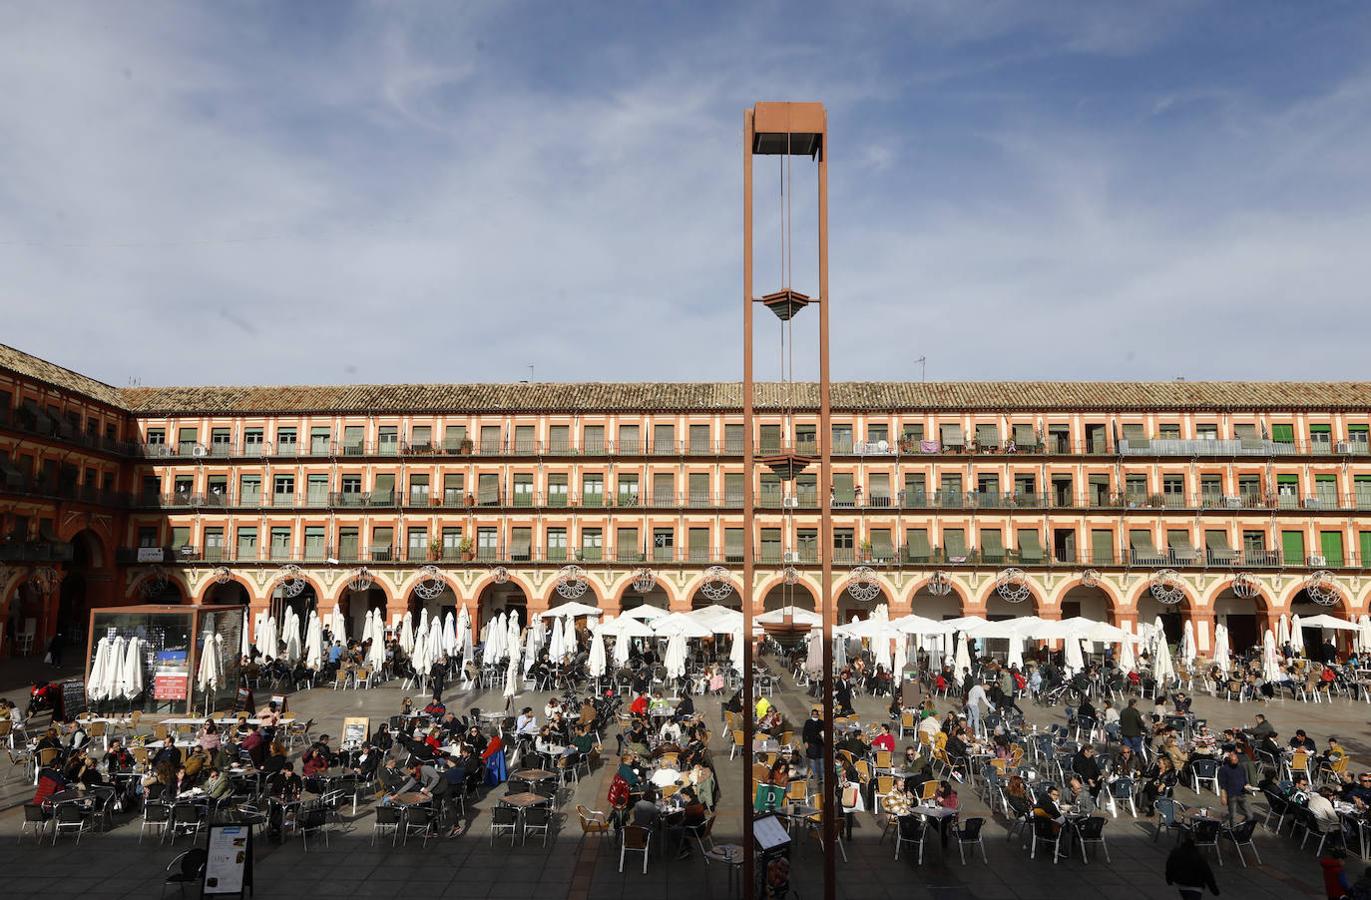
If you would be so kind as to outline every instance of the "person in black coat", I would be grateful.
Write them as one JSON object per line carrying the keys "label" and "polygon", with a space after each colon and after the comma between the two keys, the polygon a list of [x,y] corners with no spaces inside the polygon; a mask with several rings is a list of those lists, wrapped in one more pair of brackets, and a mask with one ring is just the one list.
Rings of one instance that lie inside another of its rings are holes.
{"label": "person in black coat", "polygon": [[823,751],[825,737],[821,713],[817,710],[813,710],[803,726],[802,735],[806,755],[812,775],[816,778],[820,785],[824,784]]}
{"label": "person in black coat", "polygon": [[1212,870],[1191,836],[1186,835],[1168,857],[1165,872],[1167,885],[1176,885],[1183,898],[1199,898],[1206,887],[1216,896],[1220,894]]}

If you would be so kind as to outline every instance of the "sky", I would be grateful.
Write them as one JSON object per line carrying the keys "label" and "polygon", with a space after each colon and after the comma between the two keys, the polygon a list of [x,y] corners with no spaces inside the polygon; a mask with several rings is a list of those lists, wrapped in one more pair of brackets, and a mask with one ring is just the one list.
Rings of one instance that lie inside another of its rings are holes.
{"label": "sky", "polygon": [[[829,112],[831,368],[836,379],[1363,379],[1371,313],[1371,5],[1353,2],[1027,2],[956,0],[814,3],[234,2],[0,3],[0,341],[116,384],[737,380],[741,373],[742,111],[758,100],[822,100]],[[780,161],[757,161],[757,293],[780,287]],[[799,158],[790,170],[794,287],[815,294],[814,166]],[[778,377],[780,328],[767,312],[758,317],[758,378]],[[814,377],[815,316],[806,312],[794,325],[795,378]]]}

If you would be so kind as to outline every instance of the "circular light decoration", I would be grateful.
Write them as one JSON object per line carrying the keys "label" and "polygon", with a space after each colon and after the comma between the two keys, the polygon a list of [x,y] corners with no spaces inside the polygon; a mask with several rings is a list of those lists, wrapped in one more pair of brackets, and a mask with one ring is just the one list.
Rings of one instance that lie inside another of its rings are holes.
{"label": "circular light decoration", "polygon": [[576,600],[585,594],[588,588],[584,570],[580,567],[575,565],[563,566],[558,572],[555,590],[562,597],[569,600]]}
{"label": "circular light decoration", "polygon": [[1324,570],[1317,570],[1308,576],[1304,588],[1310,600],[1317,605],[1329,607],[1335,606],[1341,601],[1341,593],[1331,572]]}
{"label": "circular light decoration", "polygon": [[1030,598],[1031,593],[1028,587],[1026,575],[1022,570],[1015,568],[1007,568],[998,575],[995,589],[998,595],[1007,602],[1016,604],[1021,603]]}
{"label": "circular light decoration", "polygon": [[634,574],[632,580],[632,586],[635,591],[640,594],[644,594],[650,592],[656,585],[655,573],[649,568],[640,568]]}
{"label": "circular light decoration", "polygon": [[502,566],[496,566],[492,571],[492,579],[494,584],[506,584],[509,580],[509,573],[506,567]]}
{"label": "circular light decoration", "polygon": [[212,580],[217,584],[221,585],[226,584],[232,580],[231,570],[226,566],[219,566],[213,572],[211,576]]}
{"label": "circular light decoration", "polygon": [[732,575],[727,568],[718,565],[707,568],[704,574],[704,581],[700,588],[700,592],[713,602],[721,602],[730,596],[735,590],[729,580]]}
{"label": "circular light decoration", "polygon": [[436,599],[443,594],[447,587],[447,583],[438,567],[431,565],[425,565],[419,569],[419,579],[413,587],[414,594],[422,600],[427,601]]}
{"label": "circular light decoration", "polygon": [[1256,597],[1260,592],[1259,584],[1254,576],[1245,572],[1236,574],[1231,585],[1232,594],[1241,599],[1251,599]]}
{"label": "circular light decoration", "polygon": [[280,567],[277,578],[284,598],[293,598],[298,596],[305,590],[307,583],[299,566],[291,564]]}
{"label": "circular light decoration", "polygon": [[354,570],[349,579],[348,586],[351,591],[360,592],[369,590],[374,584],[375,579],[374,576],[367,567],[363,566]]}
{"label": "circular light decoration", "polygon": [[62,579],[62,575],[54,568],[45,566],[34,569],[31,576],[31,581],[42,595],[46,597],[55,589]]}
{"label": "circular light decoration", "polygon": [[1084,569],[1080,576],[1081,585],[1085,587],[1092,588],[1098,587],[1101,580],[1101,575],[1099,571],[1094,569]]}
{"label": "circular light decoration", "polygon": [[926,589],[930,595],[939,597],[946,596],[952,592],[952,584],[948,575],[943,572],[939,571],[934,573],[927,585]]}
{"label": "circular light decoration", "polygon": [[851,580],[848,585],[847,593],[860,603],[869,603],[881,596],[882,591],[874,571],[869,566],[858,566],[852,570]]}
{"label": "circular light decoration", "polygon": [[787,566],[782,572],[784,584],[792,586],[798,583],[800,579],[800,572],[793,566]]}
{"label": "circular light decoration", "polygon": [[154,567],[147,578],[143,582],[141,586],[141,593],[144,598],[152,598],[162,595],[170,584],[166,571],[160,567]]}
{"label": "circular light decoration", "polygon": [[1182,580],[1175,570],[1167,569],[1157,570],[1151,577],[1149,590],[1154,599],[1161,604],[1172,606],[1180,604],[1185,598],[1185,593]]}

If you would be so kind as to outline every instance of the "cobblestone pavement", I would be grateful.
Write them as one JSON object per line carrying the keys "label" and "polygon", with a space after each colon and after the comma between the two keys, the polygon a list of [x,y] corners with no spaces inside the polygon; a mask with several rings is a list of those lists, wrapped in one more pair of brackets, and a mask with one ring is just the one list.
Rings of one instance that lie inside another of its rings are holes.
{"label": "cobblestone pavement", "polygon": [[[619,873],[617,845],[610,839],[580,835],[574,804],[603,808],[610,770],[602,768],[580,783],[562,807],[565,817],[545,848],[538,841],[511,847],[507,839],[490,844],[486,825],[494,797],[477,799],[468,835],[393,848],[387,840],[371,846],[372,809],[366,805],[323,845],[256,843],[256,896],[401,896],[490,898],[706,898],[731,896],[727,870],[698,857],[677,862],[674,848],[653,852],[647,876],[635,857]],[[985,842],[989,865],[974,857],[962,866],[954,845],[945,856],[932,841],[920,866],[903,856],[898,862],[870,812],[858,814],[853,839],[845,845],[847,860],[838,860],[838,894],[860,900],[892,898],[1012,898],[1175,897],[1162,875],[1170,837],[1154,842],[1150,821],[1124,814],[1106,825],[1110,859],[1029,860],[1018,840],[1007,840],[1002,820],[991,818]],[[137,822],[120,824],[111,833],[62,838],[56,846],[16,840],[22,820],[20,805],[33,791],[14,768],[0,762],[0,893],[7,897],[149,897],[161,891],[163,869],[190,841],[169,847],[149,837],[139,844]],[[1256,839],[1263,863],[1243,868],[1229,846],[1216,876],[1225,895],[1258,898],[1322,897],[1318,861],[1288,836],[1259,829]],[[1321,743],[1329,733],[1337,734],[1354,753],[1354,768],[1371,764],[1371,731],[1366,704],[1339,701],[1329,704],[1274,703],[1263,709],[1282,735],[1302,726]],[[368,715],[378,720],[398,710],[402,694],[398,682],[368,691],[315,690],[291,696],[291,708],[336,737],[344,715]],[[729,761],[726,739],[720,734],[713,743],[723,797],[715,839],[735,842],[741,830],[741,758]],[[792,853],[792,885],[800,898],[821,897],[821,851],[813,840],[799,839]],[[1195,711],[1217,728],[1251,721],[1256,708],[1201,697]],[[801,721],[810,701],[792,686],[775,697],[790,721]],[[22,697],[28,674],[15,675],[22,662],[0,662],[0,680],[7,696]],[[502,696],[448,694],[449,707],[501,708]],[[964,816],[989,814],[971,788],[961,789]],[[1029,720],[1042,726],[1062,719],[1062,711],[1026,707]],[[858,712],[870,720],[884,716],[882,701],[859,697]],[[719,721],[718,698],[704,698],[696,705],[713,722]],[[517,702],[541,708],[545,694],[525,694]],[[1361,861],[1348,861],[1349,877],[1360,874]],[[1183,802],[1198,800],[1189,790],[1177,792]]]}

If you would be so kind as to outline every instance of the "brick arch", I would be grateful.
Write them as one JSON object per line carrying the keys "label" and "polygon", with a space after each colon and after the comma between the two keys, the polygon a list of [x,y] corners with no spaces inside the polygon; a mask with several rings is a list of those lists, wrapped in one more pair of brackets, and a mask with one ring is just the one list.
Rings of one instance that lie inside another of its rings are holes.
{"label": "brick arch", "polygon": [[[1110,620],[1109,624],[1119,625],[1122,611],[1122,598],[1117,590],[1105,580],[1101,579],[1096,584],[1088,587],[1099,590],[1104,594],[1106,601],[1106,612]],[[1049,594],[1045,605],[1060,610],[1063,602],[1071,590],[1078,587],[1085,587],[1083,580],[1079,575],[1074,575]]]}
{"label": "brick arch", "polygon": [[[872,601],[873,604],[883,602],[889,606],[895,603],[898,593],[894,588],[887,584],[886,580],[878,572],[876,581],[882,592],[882,598]],[[833,597],[835,604],[855,579],[849,575],[836,584]]]}
{"label": "brick arch", "polygon": [[[188,603],[192,601],[190,588],[181,573],[173,569],[164,569],[167,575],[167,581],[176,588],[180,596],[179,603]],[[139,574],[129,586],[124,595],[126,601],[137,604],[143,600],[140,594],[142,584],[150,579],[153,573],[150,569]]]}
{"label": "brick arch", "polygon": [[[1173,608],[1181,612],[1190,613],[1197,609],[1199,604],[1193,586],[1186,582],[1182,574],[1181,582],[1185,598]],[[1128,605],[1136,612],[1140,601],[1149,595],[1150,575],[1140,579],[1138,585],[1128,590]]]}
{"label": "brick arch", "polygon": [[[1030,598],[1017,606],[1026,610],[1031,610],[1035,613],[1043,610],[1047,605],[1047,593],[1043,588],[1032,576],[1025,573],[1025,582],[1030,592]],[[981,609],[987,609],[990,601],[999,595],[995,592],[998,575],[994,578],[988,579],[987,584],[976,594],[976,606]]]}
{"label": "brick arch", "polygon": [[[702,573],[690,582],[682,592],[682,596],[688,601],[693,601],[695,595],[706,581]],[[731,584],[740,598],[746,599],[747,595],[740,578],[730,572],[730,576],[726,581]],[[775,578],[781,579],[782,575]]]}
{"label": "brick arch", "polygon": [[[1330,614],[1340,610],[1348,616],[1356,615],[1359,611],[1365,611],[1365,597],[1360,608],[1353,606],[1353,595],[1344,581],[1335,578],[1335,583],[1341,599],[1340,606],[1327,607]],[[1300,578],[1281,592],[1278,606],[1270,610],[1274,615],[1289,614],[1295,597],[1305,589],[1306,578]]]}
{"label": "brick arch", "polygon": [[[594,605],[599,608],[606,609],[605,601],[608,591],[595,573],[583,570],[585,582],[595,597]],[[553,608],[554,598],[561,600],[560,595],[556,594],[556,587],[557,579],[555,575],[549,579],[541,597],[529,593],[530,604],[536,599],[543,604],[544,610]],[[575,602],[587,603],[584,595]]]}
{"label": "brick arch", "polygon": [[[398,583],[396,591],[393,596],[378,577],[376,582],[386,593],[388,605],[391,601],[392,596],[408,602],[411,593],[420,580],[417,570]],[[456,579],[451,574],[439,567],[444,582],[452,592],[459,606],[468,599],[463,593]],[[347,586],[341,585],[339,592],[340,599]]]}
{"label": "brick arch", "polygon": [[[255,605],[261,602],[257,595],[253,584],[247,579],[230,570],[229,574],[230,580],[243,586],[247,592],[249,605]],[[217,584],[213,577],[206,579],[205,585],[198,593],[195,602],[199,604],[206,604],[208,594]]]}
{"label": "brick arch", "polygon": [[115,565],[114,541],[109,527],[102,524],[98,526],[91,521],[72,520],[69,525],[59,528],[57,535],[60,541],[74,544],[78,536],[85,532],[89,532],[97,542],[96,569],[109,569]]}
{"label": "brick arch", "polygon": [[[468,598],[464,598],[462,602],[471,602],[479,605],[481,596],[485,589],[496,584],[493,573],[487,573],[475,583]],[[523,592],[528,603],[532,604],[537,596],[537,592],[527,579],[510,571],[506,583],[513,584],[519,587]]]}
{"label": "brick arch", "polygon": [[[972,591],[954,575],[947,573],[943,574],[947,574],[953,591],[959,600],[961,608],[964,614],[972,602]],[[934,579],[931,573],[930,575],[916,579],[911,584],[904,592],[904,604],[913,611],[913,601],[920,591]]]}
{"label": "brick arch", "polygon": [[[624,596],[632,585],[633,573],[630,572],[621,578],[617,588],[612,589],[612,599],[616,609],[622,609]],[[673,586],[667,581],[658,575],[654,574],[653,579],[655,585],[661,587],[667,598],[669,608],[678,601]]]}
{"label": "brick arch", "polygon": [[[1231,576],[1225,576],[1212,588],[1203,595],[1203,607],[1213,611],[1218,597],[1231,587],[1236,579]],[[1276,610],[1275,600],[1268,588],[1262,587],[1251,601],[1258,605],[1258,613],[1269,615]],[[1298,593],[1298,587],[1295,592]]]}

